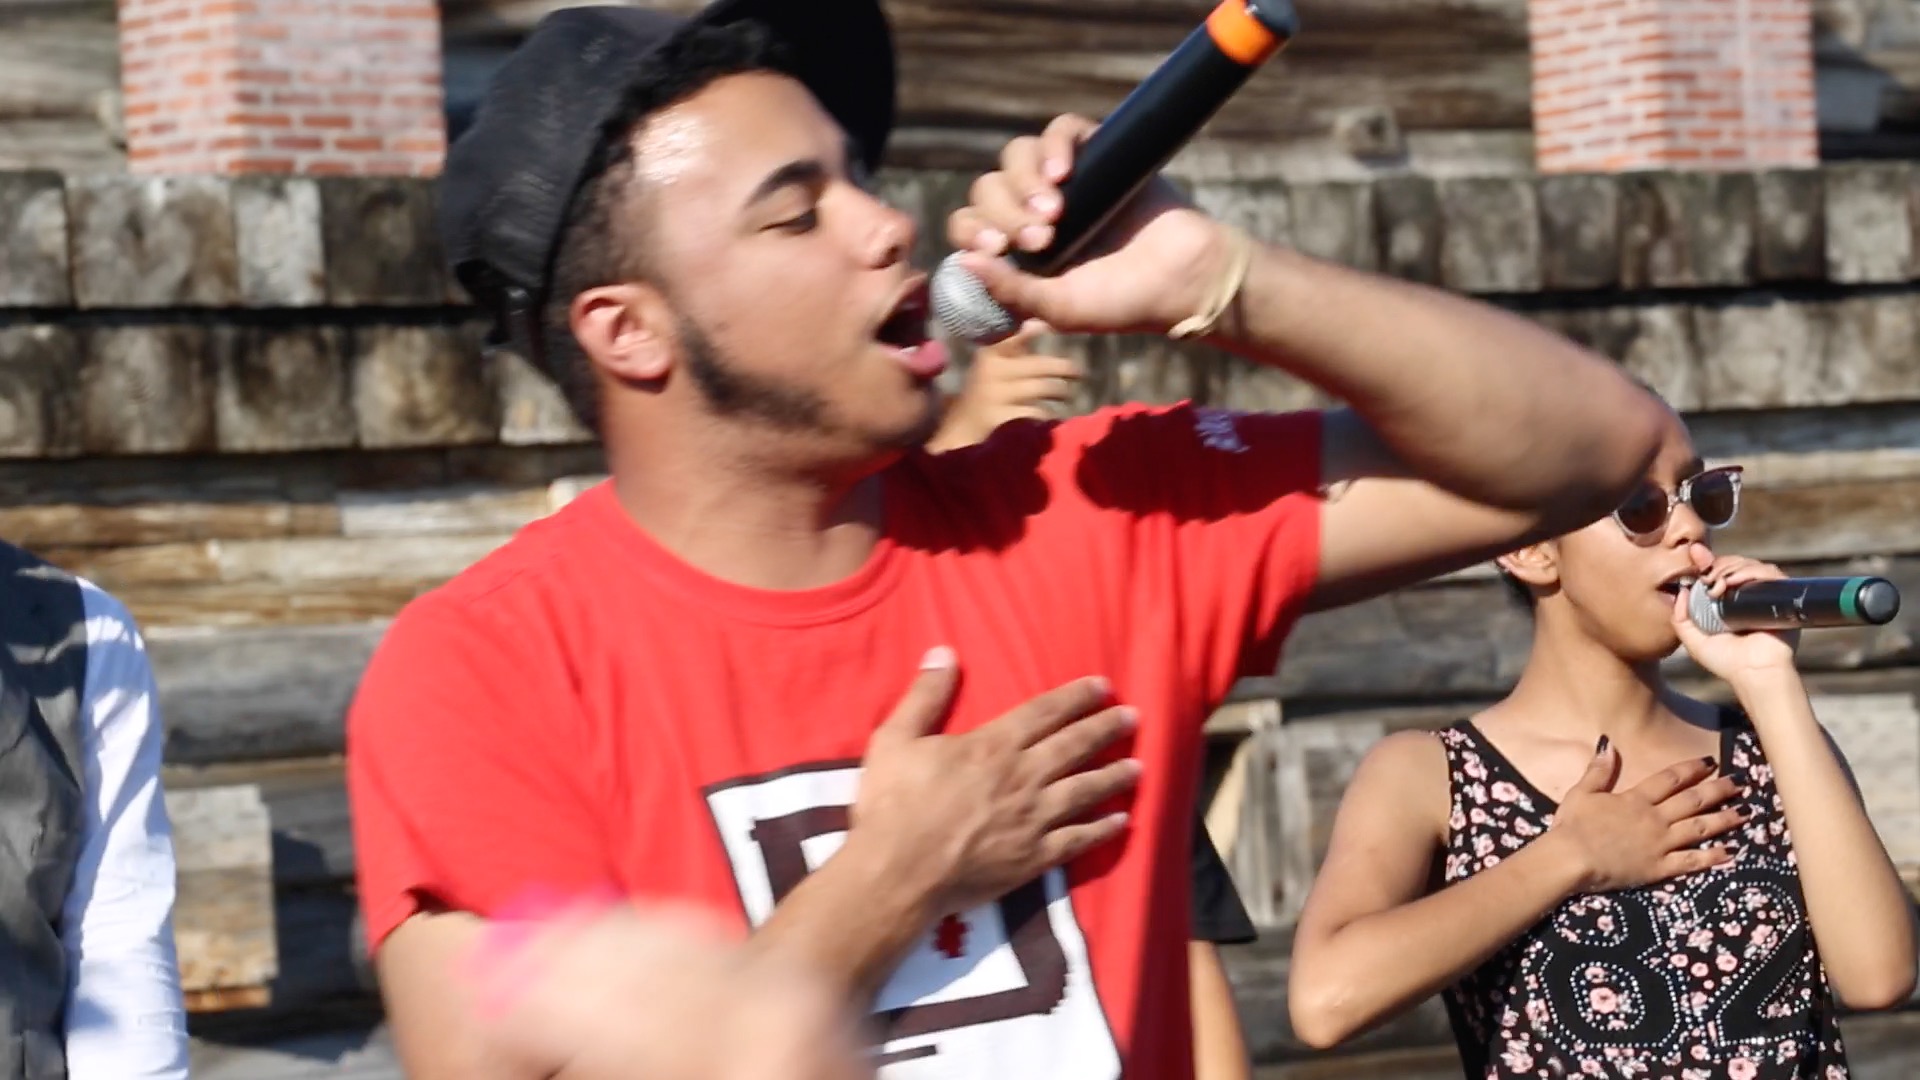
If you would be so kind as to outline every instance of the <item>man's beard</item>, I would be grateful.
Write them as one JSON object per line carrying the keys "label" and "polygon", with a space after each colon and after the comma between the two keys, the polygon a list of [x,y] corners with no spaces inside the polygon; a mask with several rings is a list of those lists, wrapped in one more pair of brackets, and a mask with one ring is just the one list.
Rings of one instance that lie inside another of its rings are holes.
{"label": "man's beard", "polygon": [[[834,437],[857,436],[861,434],[835,416],[834,407],[816,390],[749,372],[724,354],[695,322],[683,313],[676,318],[686,369],[707,406],[717,416],[758,423],[787,433]],[[923,420],[903,433],[867,433],[879,436],[879,449],[902,450],[923,444],[932,434],[938,422],[938,411],[929,407]]]}

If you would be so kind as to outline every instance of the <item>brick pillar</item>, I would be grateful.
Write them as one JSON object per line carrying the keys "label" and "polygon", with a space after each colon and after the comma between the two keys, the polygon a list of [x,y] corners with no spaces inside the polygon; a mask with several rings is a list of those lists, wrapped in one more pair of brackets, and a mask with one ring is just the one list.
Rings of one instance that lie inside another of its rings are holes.
{"label": "brick pillar", "polygon": [[1537,165],[1541,172],[1622,171],[1641,169],[1745,170],[1759,167],[1812,165],[1818,161],[1810,0],[1529,0]]}
{"label": "brick pillar", "polygon": [[426,175],[438,172],[445,146],[438,8],[435,0],[119,0],[122,77],[130,170],[142,173],[279,173],[355,175]]}

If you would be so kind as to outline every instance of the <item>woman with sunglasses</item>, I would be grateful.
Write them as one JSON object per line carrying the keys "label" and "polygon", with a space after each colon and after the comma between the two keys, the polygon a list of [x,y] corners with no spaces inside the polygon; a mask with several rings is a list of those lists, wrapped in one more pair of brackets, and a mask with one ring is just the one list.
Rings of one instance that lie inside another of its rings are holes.
{"label": "woman with sunglasses", "polygon": [[[1842,1080],[1849,1072],[1835,1018],[1836,1004],[1875,1010],[1905,1002],[1915,983],[1915,942],[1910,904],[1838,752],[1816,720],[1793,662],[1795,634],[1704,634],[1688,619],[1685,584],[1698,578],[1718,595],[1745,582],[1782,576],[1774,566],[1710,551],[1709,532],[1734,520],[1741,490],[1738,468],[1703,469],[1680,420],[1643,486],[1611,515],[1581,530],[1502,556],[1498,567],[1535,613],[1532,654],[1509,697],[1441,731],[1394,734],[1369,751],[1341,802],[1328,853],[1297,927],[1289,1001],[1295,1033],[1314,1046],[1333,1046],[1440,991],[1469,1077],[1606,1077]],[[1666,684],[1659,663],[1679,646],[1729,686],[1738,705],[1724,708],[1685,697]]]}

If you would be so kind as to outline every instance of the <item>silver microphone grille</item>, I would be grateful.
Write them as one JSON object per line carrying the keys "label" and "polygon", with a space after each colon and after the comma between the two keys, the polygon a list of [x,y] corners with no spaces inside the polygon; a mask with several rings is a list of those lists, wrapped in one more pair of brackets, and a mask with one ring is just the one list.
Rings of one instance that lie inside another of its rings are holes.
{"label": "silver microphone grille", "polygon": [[1718,634],[1726,632],[1726,626],[1721,617],[1718,604],[1710,594],[1708,585],[1704,582],[1697,581],[1692,584],[1688,599],[1689,616],[1699,629],[1708,634]]}
{"label": "silver microphone grille", "polygon": [[977,277],[959,263],[959,252],[944,259],[933,275],[930,284],[930,298],[935,319],[949,335],[984,345],[995,343],[1011,336],[1018,329],[1018,321],[991,296]]}

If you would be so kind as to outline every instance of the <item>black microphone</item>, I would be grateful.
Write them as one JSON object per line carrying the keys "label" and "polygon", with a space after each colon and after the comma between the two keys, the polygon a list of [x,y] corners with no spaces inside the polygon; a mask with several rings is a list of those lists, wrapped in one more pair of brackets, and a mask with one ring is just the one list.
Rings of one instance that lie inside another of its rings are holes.
{"label": "black microphone", "polygon": [[[1102,122],[1076,154],[1071,174],[1061,187],[1062,209],[1049,246],[1041,252],[1014,251],[1010,257],[1026,273],[1048,275],[1060,271],[1100,229],[1176,153],[1261,66],[1287,44],[1297,31],[1297,17],[1290,0],[1223,0],[1204,22]],[[930,295],[936,318],[951,335],[985,344],[1004,339],[1017,329],[1017,321],[988,294],[979,281],[957,263],[957,254],[946,259],[933,276]]]}
{"label": "black microphone", "polygon": [[1896,616],[1901,605],[1898,589],[1887,579],[1869,576],[1845,577],[1794,578],[1751,582],[1734,588],[1718,599],[1711,597],[1704,582],[1695,582],[1687,602],[1692,621],[1708,634],[1886,624]]}

